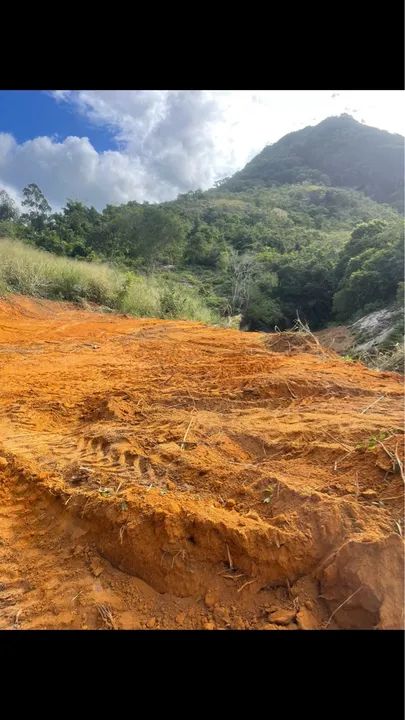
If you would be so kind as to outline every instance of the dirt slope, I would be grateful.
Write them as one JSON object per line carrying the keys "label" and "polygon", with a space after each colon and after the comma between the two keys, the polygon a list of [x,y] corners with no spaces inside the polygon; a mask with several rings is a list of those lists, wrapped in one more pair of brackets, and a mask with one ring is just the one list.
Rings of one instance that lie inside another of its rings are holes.
{"label": "dirt slope", "polygon": [[269,336],[207,327],[195,323],[140,320],[80,311],[68,305],[15,297],[0,302],[0,628],[238,628],[299,629],[351,627],[403,627],[403,504],[402,383],[399,375],[372,371],[316,346],[285,348]]}

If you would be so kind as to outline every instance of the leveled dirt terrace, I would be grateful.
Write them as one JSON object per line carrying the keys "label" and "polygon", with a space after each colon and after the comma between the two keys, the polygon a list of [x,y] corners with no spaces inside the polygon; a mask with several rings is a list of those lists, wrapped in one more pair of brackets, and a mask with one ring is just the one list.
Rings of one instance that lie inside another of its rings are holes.
{"label": "leveled dirt terrace", "polygon": [[307,340],[248,333],[179,321],[141,320],[80,310],[68,304],[14,297],[0,301],[0,628],[83,629],[273,629],[400,628],[404,626],[403,457],[403,379],[395,373],[371,371],[359,363],[351,363]]}

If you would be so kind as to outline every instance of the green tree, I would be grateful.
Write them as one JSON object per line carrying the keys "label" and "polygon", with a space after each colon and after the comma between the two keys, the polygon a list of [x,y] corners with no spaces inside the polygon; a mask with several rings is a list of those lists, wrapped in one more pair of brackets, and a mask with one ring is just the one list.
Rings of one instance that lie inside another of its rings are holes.
{"label": "green tree", "polygon": [[23,190],[23,199],[22,204],[27,210],[22,216],[22,220],[26,223],[33,232],[40,232],[44,230],[48,222],[51,211],[51,207],[40,189],[35,183],[27,185]]}
{"label": "green tree", "polygon": [[[344,320],[360,310],[368,312],[394,300],[399,285],[403,278],[404,250],[404,228],[403,223],[397,222],[390,225],[377,222],[364,224],[353,231],[351,238],[343,250],[340,262],[340,271],[344,266],[344,272],[333,300],[333,310],[338,320]],[[351,251],[353,256],[348,256]]]}
{"label": "green tree", "polygon": [[18,212],[17,207],[15,203],[6,191],[3,188],[0,192],[0,221],[13,221],[17,220],[18,216]]}
{"label": "green tree", "polygon": [[222,237],[219,229],[206,223],[197,222],[189,234],[187,244],[184,255],[185,260],[188,264],[208,267],[213,268],[218,267],[224,259],[224,255],[226,252],[226,245]]}

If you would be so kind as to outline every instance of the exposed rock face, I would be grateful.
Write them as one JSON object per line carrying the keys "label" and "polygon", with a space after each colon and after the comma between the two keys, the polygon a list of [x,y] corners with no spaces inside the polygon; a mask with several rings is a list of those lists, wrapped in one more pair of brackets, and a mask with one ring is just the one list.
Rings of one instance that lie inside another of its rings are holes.
{"label": "exposed rock face", "polygon": [[385,341],[401,318],[401,310],[396,309],[385,308],[366,315],[358,320],[349,327],[351,331],[358,338],[352,349],[356,352],[361,352],[368,351],[379,345]]}
{"label": "exposed rock face", "polygon": [[321,572],[321,584],[322,596],[328,601],[333,612],[335,621],[342,627],[374,626],[380,629],[402,629],[404,621],[404,544],[402,538],[395,533],[391,536],[373,541],[361,541],[349,540],[329,559]]}

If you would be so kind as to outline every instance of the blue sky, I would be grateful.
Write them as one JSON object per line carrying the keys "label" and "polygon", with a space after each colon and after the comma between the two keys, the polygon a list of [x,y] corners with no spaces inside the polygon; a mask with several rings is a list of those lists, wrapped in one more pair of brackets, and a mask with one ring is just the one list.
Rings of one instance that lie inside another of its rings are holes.
{"label": "blue sky", "polygon": [[51,94],[43,91],[8,91],[0,90],[0,131],[12,134],[19,144],[39,136],[46,136],[53,137],[60,141],[69,136],[87,136],[95,149],[99,152],[116,148],[116,144],[113,134],[106,128],[102,126],[98,127],[70,105],[58,103]]}
{"label": "blue sky", "polygon": [[140,90],[58,90],[54,91],[0,91],[0,189],[5,188],[18,202],[23,187],[32,182],[37,183],[53,207],[61,208],[68,198],[80,200],[99,209],[108,204],[117,204],[133,200],[155,202],[173,199],[181,192],[212,187],[215,181],[240,169],[267,144],[275,142],[287,133],[318,123],[329,116],[350,113],[357,121],[403,135],[404,91],[306,90],[230,90]]}

